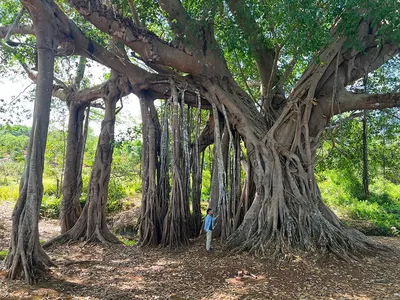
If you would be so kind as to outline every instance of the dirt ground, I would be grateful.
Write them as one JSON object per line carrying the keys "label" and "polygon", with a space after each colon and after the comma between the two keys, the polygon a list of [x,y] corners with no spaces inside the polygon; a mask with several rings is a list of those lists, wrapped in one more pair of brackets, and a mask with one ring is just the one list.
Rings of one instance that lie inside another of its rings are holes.
{"label": "dirt ground", "polygon": [[[4,270],[0,271],[0,299],[162,299],[388,299],[400,299],[400,238],[373,237],[373,239],[392,247],[394,251],[385,256],[370,257],[351,264],[333,259],[318,260],[313,257],[297,257],[290,261],[277,264],[267,260],[258,259],[247,254],[235,254],[222,252],[217,241],[213,241],[215,248],[213,253],[207,254],[204,249],[204,238],[200,237],[188,247],[174,251],[163,249],[142,249],[136,246],[118,245],[114,246],[88,245],[78,244],[54,247],[47,250],[49,254],[58,267],[52,269],[48,277],[35,286],[29,286],[21,281],[11,281],[4,278]],[[0,202],[0,249],[7,249],[10,227],[11,203]],[[58,233],[59,228],[55,220],[41,220],[40,225],[41,239],[46,240]]]}

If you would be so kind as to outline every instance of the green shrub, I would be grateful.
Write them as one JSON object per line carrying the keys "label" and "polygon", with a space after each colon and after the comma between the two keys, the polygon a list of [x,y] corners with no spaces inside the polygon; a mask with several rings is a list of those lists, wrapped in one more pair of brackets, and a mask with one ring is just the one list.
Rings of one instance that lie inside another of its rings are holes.
{"label": "green shrub", "polygon": [[382,178],[376,177],[370,187],[370,198],[364,199],[363,192],[359,190],[358,183],[354,183],[348,182],[356,179],[344,176],[340,176],[336,171],[326,171],[318,176],[320,188],[323,200],[334,212],[344,219],[363,220],[367,220],[376,227],[375,234],[386,235],[397,235],[400,229],[400,186],[392,183]]}
{"label": "green shrub", "polygon": [[117,238],[121,241],[121,242],[127,246],[134,246],[138,243],[137,242],[136,240],[128,239],[120,237]]}
{"label": "green shrub", "polygon": [[0,202],[1,200],[5,200],[9,201],[10,200],[14,201],[18,198],[19,192],[19,186],[15,184],[14,185],[0,186]]}
{"label": "green shrub", "polygon": [[126,196],[126,192],[123,184],[118,180],[110,180],[108,194],[107,209],[106,207],[107,212],[114,212],[118,211],[122,209],[123,204],[121,200],[122,199]]}
{"label": "green shrub", "polygon": [[8,253],[8,250],[2,249],[4,250],[0,250],[0,260],[4,260]]}
{"label": "green shrub", "polygon": [[57,182],[55,178],[44,178],[43,181],[44,190],[44,194],[46,194],[50,196],[58,194],[57,193]]}
{"label": "green shrub", "polygon": [[[125,206],[129,206],[131,205],[124,200],[133,188],[126,187],[123,183],[118,180],[110,180],[109,186],[107,203],[106,208],[106,212],[109,213],[116,212],[122,210]],[[87,189],[88,188],[84,189],[80,198],[81,207],[85,206],[87,198]],[[136,195],[136,193],[133,194]]]}
{"label": "green shrub", "polygon": [[40,214],[42,217],[58,219],[59,218],[60,212],[60,205],[61,199],[53,196],[49,196],[45,194],[44,196],[43,194],[42,204],[40,210]]}

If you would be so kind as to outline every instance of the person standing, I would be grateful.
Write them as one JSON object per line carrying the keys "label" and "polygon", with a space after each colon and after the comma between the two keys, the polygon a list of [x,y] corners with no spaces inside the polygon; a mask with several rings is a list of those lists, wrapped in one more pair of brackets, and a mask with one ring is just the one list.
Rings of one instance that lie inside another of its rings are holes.
{"label": "person standing", "polygon": [[211,252],[212,248],[211,247],[212,233],[214,226],[215,220],[218,218],[213,218],[213,212],[211,208],[208,208],[207,210],[207,214],[205,218],[204,227],[204,229],[206,233],[206,250],[209,252]]}

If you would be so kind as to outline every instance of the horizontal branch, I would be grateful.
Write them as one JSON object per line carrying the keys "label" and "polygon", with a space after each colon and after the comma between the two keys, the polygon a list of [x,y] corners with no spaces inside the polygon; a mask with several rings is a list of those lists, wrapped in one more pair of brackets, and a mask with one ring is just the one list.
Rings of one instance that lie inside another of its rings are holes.
{"label": "horizontal branch", "polygon": [[[17,26],[11,31],[11,35],[19,34],[28,35],[35,35],[34,28],[33,26],[20,25],[22,26]],[[0,39],[4,39],[12,25],[8,25],[6,26],[0,26]]]}
{"label": "horizontal branch", "polygon": [[400,93],[376,94],[356,94],[346,91],[341,91],[337,96],[337,100],[339,104],[339,107],[335,105],[335,109],[334,113],[337,114],[349,111],[364,109],[374,110],[387,108],[400,107]]}
{"label": "horizontal branch", "polygon": [[73,93],[73,98],[75,99],[75,103],[74,104],[79,106],[82,105],[86,105],[91,102],[105,97],[105,88],[108,83],[108,81],[101,84],[88,88]]}

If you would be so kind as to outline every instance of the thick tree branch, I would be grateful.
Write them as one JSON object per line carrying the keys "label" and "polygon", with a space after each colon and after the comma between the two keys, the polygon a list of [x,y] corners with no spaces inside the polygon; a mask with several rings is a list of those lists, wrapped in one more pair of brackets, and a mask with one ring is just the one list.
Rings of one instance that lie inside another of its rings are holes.
{"label": "thick tree branch", "polygon": [[147,62],[155,63],[172,67],[182,72],[189,73],[193,75],[201,74],[204,68],[204,60],[198,58],[168,44],[160,39],[155,35],[147,30],[134,26],[131,20],[118,15],[118,13],[105,6],[98,0],[89,2],[80,0],[68,0],[85,18],[100,30],[111,35],[119,40],[136,52]]}
{"label": "thick tree branch", "polygon": [[21,34],[26,35],[24,34],[34,35],[35,33],[34,28],[33,26],[23,25],[16,26],[15,28],[10,31],[12,25],[7,25],[9,26],[1,26],[0,29],[0,39],[2,39],[6,38],[7,33],[10,32],[11,35],[17,34]]}
{"label": "thick tree branch", "polygon": [[13,32],[14,28],[18,26],[20,20],[25,12],[25,8],[22,8],[17,15],[14,21],[8,31],[5,37],[6,42],[11,46],[14,46],[15,43],[10,40],[11,34],[12,36],[12,30]]}
{"label": "thick tree branch", "polygon": [[62,46],[58,50],[60,55],[72,55],[76,54],[85,56],[115,70],[120,73],[129,77],[132,83],[137,85],[144,84],[149,77],[153,77],[153,74],[150,73],[133,64],[129,61],[112,53],[102,46],[86,37],[82,31],[78,28],[76,24],[69,19],[53,0],[48,0],[45,4],[49,7],[45,13],[47,18],[58,25],[59,34],[61,35],[64,42]]}
{"label": "thick tree branch", "polygon": [[348,111],[358,110],[363,109],[369,109],[374,110],[387,108],[400,107],[400,93],[376,94],[354,94],[350,92],[345,91],[341,91],[337,96],[339,107],[336,106],[334,114],[342,113]]}
{"label": "thick tree branch", "polygon": [[107,84],[109,84],[109,80],[99,85],[93,86],[95,87],[86,88],[77,92],[73,92],[73,97],[70,98],[76,99],[75,105],[83,106],[88,104],[91,102],[105,97],[105,92]]}

